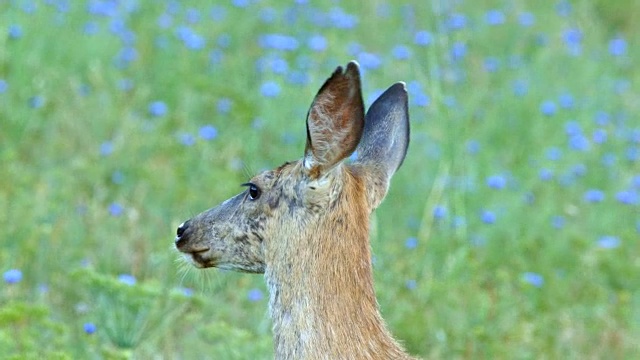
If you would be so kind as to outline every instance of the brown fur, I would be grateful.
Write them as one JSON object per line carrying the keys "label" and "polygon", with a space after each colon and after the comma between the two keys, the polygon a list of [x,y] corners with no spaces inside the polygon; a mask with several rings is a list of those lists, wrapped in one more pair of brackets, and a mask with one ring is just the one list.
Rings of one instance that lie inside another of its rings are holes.
{"label": "brown fur", "polygon": [[[360,83],[357,65],[350,63],[345,73],[339,68],[322,88],[310,110],[308,120],[308,139],[304,158],[258,175],[251,179],[252,188],[183,224],[178,230],[176,247],[198,267],[217,267],[264,274],[270,294],[269,309],[273,324],[275,354],[277,359],[406,359],[410,358],[391,336],[380,315],[374,291],[369,236],[369,216],[385,195],[391,175],[398,165],[393,163],[386,167],[370,160],[346,166],[342,160],[353,152],[362,135],[364,118],[360,92]],[[355,98],[342,103],[334,99]]]}

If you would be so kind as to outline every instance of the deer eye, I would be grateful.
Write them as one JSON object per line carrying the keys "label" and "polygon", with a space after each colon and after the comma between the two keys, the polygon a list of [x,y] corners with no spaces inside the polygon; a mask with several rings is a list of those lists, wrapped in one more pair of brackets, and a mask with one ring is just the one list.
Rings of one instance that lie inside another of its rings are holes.
{"label": "deer eye", "polygon": [[257,200],[260,196],[262,191],[261,190],[258,186],[252,183],[246,183],[241,185],[249,187],[248,188],[248,195],[250,200]]}

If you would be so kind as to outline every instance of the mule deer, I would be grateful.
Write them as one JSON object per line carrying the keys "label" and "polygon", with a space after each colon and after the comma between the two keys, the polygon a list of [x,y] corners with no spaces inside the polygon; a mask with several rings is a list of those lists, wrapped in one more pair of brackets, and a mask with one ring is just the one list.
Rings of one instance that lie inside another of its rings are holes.
{"label": "mule deer", "polygon": [[[383,93],[371,106],[365,116],[358,63],[351,61],[344,70],[339,66],[318,92],[307,115],[307,138],[304,156],[299,161],[287,162],[273,170],[262,172],[245,184],[247,190],[181,224],[177,229],[176,248],[198,268],[214,267],[252,273],[264,273],[269,292],[269,312],[273,322],[275,356],[279,359],[403,359],[409,357],[389,333],[380,315],[374,291],[369,236],[369,215],[382,201],[387,191],[391,177],[403,162],[409,142],[409,121],[407,107],[407,93],[403,82],[396,83]],[[358,157],[351,163],[344,162],[355,150]]]}

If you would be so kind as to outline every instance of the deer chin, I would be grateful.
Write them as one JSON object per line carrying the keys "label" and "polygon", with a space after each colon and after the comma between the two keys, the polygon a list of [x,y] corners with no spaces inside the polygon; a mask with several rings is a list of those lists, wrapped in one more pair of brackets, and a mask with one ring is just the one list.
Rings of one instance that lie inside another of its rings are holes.
{"label": "deer chin", "polygon": [[218,257],[214,255],[210,249],[206,250],[186,253],[182,254],[184,258],[195,267],[199,269],[212,268],[228,271],[233,271],[245,273],[260,274],[264,273],[265,269],[264,264],[239,264],[223,261]]}
{"label": "deer chin", "polygon": [[211,249],[208,248],[203,250],[190,252],[184,252],[183,257],[194,266],[197,268],[208,268],[217,266],[217,260],[211,253]]}

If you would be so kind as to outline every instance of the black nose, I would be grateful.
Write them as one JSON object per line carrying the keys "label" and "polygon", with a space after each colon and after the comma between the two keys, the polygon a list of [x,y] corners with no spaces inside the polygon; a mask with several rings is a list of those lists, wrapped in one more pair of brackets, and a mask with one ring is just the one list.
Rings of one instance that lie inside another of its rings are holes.
{"label": "black nose", "polygon": [[177,229],[177,240],[182,237],[182,236],[188,227],[189,225],[189,221],[186,221],[180,225]]}

